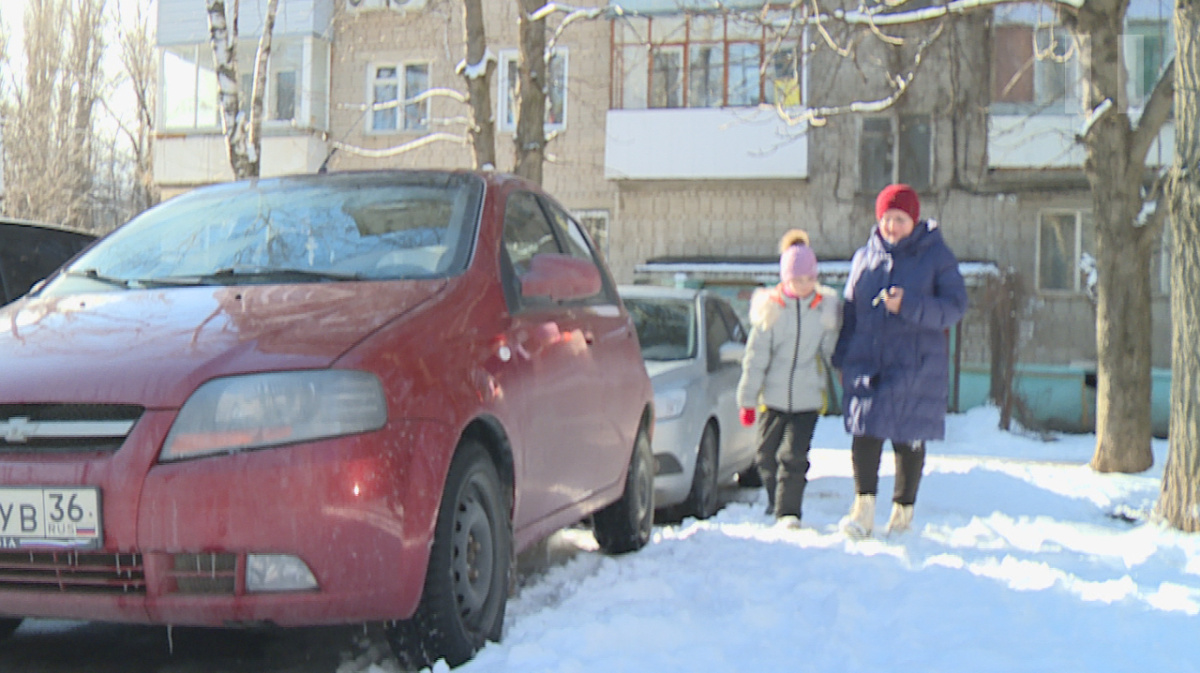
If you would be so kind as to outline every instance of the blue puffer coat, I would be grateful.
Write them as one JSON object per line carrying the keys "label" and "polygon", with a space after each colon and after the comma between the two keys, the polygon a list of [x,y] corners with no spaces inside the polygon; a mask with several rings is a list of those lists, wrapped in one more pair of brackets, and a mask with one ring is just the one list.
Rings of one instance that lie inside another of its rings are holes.
{"label": "blue puffer coat", "polygon": [[[967,307],[967,294],[957,261],[933,221],[918,222],[909,236],[892,246],[874,229],[867,244],[855,253],[844,294],[843,322],[831,364],[842,371],[845,429],[854,436],[864,435],[903,442],[943,439],[948,397],[949,359],[946,330],[960,320]],[[899,314],[889,314],[882,301],[876,302],[881,290],[893,287],[904,288]]]}

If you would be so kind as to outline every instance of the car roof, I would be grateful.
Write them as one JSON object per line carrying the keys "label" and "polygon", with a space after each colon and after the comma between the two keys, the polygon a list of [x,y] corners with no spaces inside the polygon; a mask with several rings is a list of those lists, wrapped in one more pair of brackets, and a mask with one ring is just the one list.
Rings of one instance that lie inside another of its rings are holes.
{"label": "car roof", "polygon": [[695,288],[679,288],[670,286],[654,285],[637,285],[627,284],[618,286],[618,292],[622,297],[641,298],[666,298],[684,300],[695,299],[704,290]]}

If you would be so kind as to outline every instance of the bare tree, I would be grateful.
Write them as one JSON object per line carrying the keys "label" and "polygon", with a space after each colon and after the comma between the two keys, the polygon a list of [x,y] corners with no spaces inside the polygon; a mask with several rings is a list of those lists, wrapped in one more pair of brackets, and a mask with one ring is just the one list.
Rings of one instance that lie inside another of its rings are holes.
{"label": "bare tree", "polygon": [[466,57],[458,69],[466,81],[468,102],[471,116],[468,131],[476,168],[494,167],[496,162],[495,137],[495,126],[490,91],[492,76],[496,67],[496,59],[488,48],[484,26],[482,0],[464,0],[464,30]]}
{"label": "bare tree", "polygon": [[222,113],[222,124],[230,164],[236,179],[259,176],[261,161],[261,131],[266,75],[278,0],[268,0],[263,26],[255,61],[250,105],[248,113],[242,109],[239,87],[240,77],[237,57],[238,39],[239,0],[233,0],[232,12],[228,14],[225,0],[205,0],[218,84],[218,106]]}
{"label": "bare tree", "polygon": [[1200,0],[1178,0],[1175,5],[1174,25],[1177,44],[1175,117],[1175,154],[1168,181],[1168,199],[1172,231],[1171,305],[1172,325],[1172,376],[1169,448],[1157,512],[1171,526],[1189,532],[1200,532],[1200,357],[1195,349],[1200,333],[1200,295],[1195,290],[1200,284]]}
{"label": "bare tree", "polygon": [[134,17],[124,17],[118,12],[120,59],[134,94],[136,118],[132,126],[118,118],[119,131],[127,138],[131,148],[133,167],[133,182],[129,196],[129,207],[134,215],[157,203],[159,199],[159,192],[153,178],[152,132],[154,124],[154,101],[156,82],[156,65],[154,44],[152,39],[148,7],[139,2],[134,9]]}
{"label": "bare tree", "polygon": [[1158,81],[1140,118],[1134,124],[1124,103],[1125,69],[1120,47],[1128,0],[1086,0],[1074,16],[1073,29],[1080,43],[1086,106],[1092,112],[1083,139],[1087,152],[1084,169],[1092,188],[1092,211],[1096,228],[1097,302],[1097,446],[1090,465],[1100,472],[1140,472],[1152,466],[1151,437],[1151,299],[1150,276],[1152,248],[1162,229],[1162,211],[1145,221],[1138,217],[1152,192],[1146,189],[1149,177],[1146,162],[1148,152],[1170,113],[1175,88],[1173,66],[1168,66]]}
{"label": "bare tree", "polygon": [[95,167],[95,109],[102,92],[100,60],[104,47],[104,0],[30,0],[24,18],[24,42],[25,70],[23,79],[14,86],[13,102],[8,107],[4,129],[6,198],[4,205],[6,214],[85,228],[93,227],[89,198]]}

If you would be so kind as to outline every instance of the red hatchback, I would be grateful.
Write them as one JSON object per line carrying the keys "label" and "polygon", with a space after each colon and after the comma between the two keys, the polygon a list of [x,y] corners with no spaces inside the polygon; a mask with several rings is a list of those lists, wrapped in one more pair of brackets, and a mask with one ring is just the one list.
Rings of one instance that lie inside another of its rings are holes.
{"label": "red hatchback", "polygon": [[460,663],[501,632],[512,555],[562,527],[590,517],[601,549],[620,554],[647,543],[653,516],[652,395],[633,326],[610,277],[578,222],[536,186],[511,176],[475,172],[395,171],[264,179],[200,188],[145,212],[101,241],[32,294],[0,310],[0,614],[0,632],[10,633],[27,616],[180,625],[311,625],[387,620],[393,648],[409,664]]}

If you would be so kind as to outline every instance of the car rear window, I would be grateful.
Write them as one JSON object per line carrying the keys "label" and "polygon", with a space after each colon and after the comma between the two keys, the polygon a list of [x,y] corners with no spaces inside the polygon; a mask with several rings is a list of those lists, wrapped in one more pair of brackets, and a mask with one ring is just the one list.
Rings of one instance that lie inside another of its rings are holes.
{"label": "car rear window", "polygon": [[644,360],[660,361],[688,359],[694,357],[696,350],[695,308],[693,301],[664,298],[626,297],[623,301],[635,324]]}

